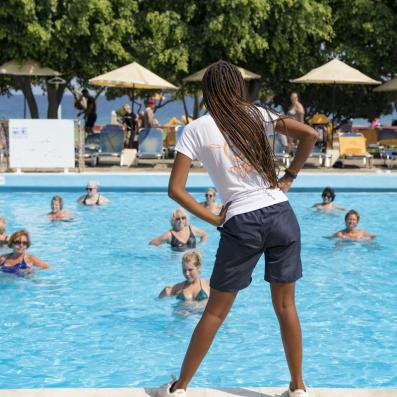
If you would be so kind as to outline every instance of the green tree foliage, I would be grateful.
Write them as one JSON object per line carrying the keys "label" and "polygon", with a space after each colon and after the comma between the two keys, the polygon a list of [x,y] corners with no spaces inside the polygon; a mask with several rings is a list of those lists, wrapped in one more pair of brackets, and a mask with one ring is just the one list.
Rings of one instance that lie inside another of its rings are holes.
{"label": "green tree foliage", "polygon": [[[50,67],[62,73],[62,76],[69,84],[74,77],[82,81],[128,62],[132,58],[129,50],[135,29],[135,23],[134,18],[138,4],[138,0],[4,0],[0,9],[0,62],[6,62],[13,59],[23,60],[27,58],[34,59],[44,66]],[[47,83],[46,88],[49,94],[48,118],[56,117],[56,111],[61,100],[65,87],[64,85],[56,86]],[[29,104],[33,117],[38,115],[34,109],[34,98],[30,99]],[[24,84],[24,94],[28,96],[31,91],[30,84]],[[21,80],[12,84],[15,89],[21,87]]]}
{"label": "green tree foliage", "polygon": [[[262,75],[262,80],[249,83],[252,100],[259,92],[262,98],[272,98],[274,104],[287,108],[291,90],[299,91],[309,112],[320,111],[331,112],[332,87],[324,85],[292,85],[289,81],[336,57],[376,79],[387,80],[397,72],[397,53],[394,49],[397,37],[397,3],[393,0],[163,0],[4,0],[0,11],[0,62],[30,58],[61,72],[69,84],[74,79],[85,85],[90,78],[135,60],[167,80],[183,88],[176,95],[182,98],[187,93],[200,97],[200,84],[181,84],[182,78],[203,68],[220,59],[226,60]],[[339,117],[371,117],[389,110],[390,96],[372,93],[373,87],[336,86],[336,110]],[[50,104],[48,116],[53,117],[65,87],[55,87],[47,84]],[[18,82],[3,78],[0,91],[19,84],[28,98],[30,83],[22,78]],[[109,90],[109,95],[117,96],[123,94],[122,90]]]}
{"label": "green tree foliage", "polygon": [[[395,49],[395,44],[397,40],[397,3],[393,0],[329,0],[328,3],[332,10],[332,19],[333,35],[332,40],[325,42],[322,49],[328,60],[336,56],[351,66],[356,68],[374,79],[383,81],[392,78],[397,71],[397,53]],[[374,86],[346,86],[336,85],[336,105],[335,110],[337,119],[348,117],[359,117],[371,119],[381,114],[390,112],[392,95],[373,92]],[[294,89],[302,92],[302,100],[311,112],[315,111],[332,112],[332,87],[324,85],[308,85],[304,87],[296,85]],[[298,74],[292,77],[298,77]]]}

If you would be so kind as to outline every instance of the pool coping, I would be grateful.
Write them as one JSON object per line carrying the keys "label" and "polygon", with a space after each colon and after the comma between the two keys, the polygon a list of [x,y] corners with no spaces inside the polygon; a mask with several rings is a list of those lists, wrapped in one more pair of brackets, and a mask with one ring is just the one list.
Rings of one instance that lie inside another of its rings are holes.
{"label": "pool coping", "polygon": [[[99,182],[102,191],[162,192],[166,192],[170,174],[166,172],[128,173],[112,172],[103,173],[93,172],[85,173],[24,173],[16,174],[0,173],[0,191],[83,191],[87,182],[92,179]],[[292,187],[291,192],[319,191],[326,186],[331,186],[340,192],[344,191],[353,192],[397,192],[397,174],[385,171],[377,173],[319,173],[301,172]],[[213,184],[206,172],[190,174],[187,183],[187,191],[202,191]]]}
{"label": "pool coping", "polygon": [[[46,388],[41,389],[14,389],[0,390],[0,397],[156,397],[159,389],[155,388]],[[288,394],[284,388],[272,388],[243,387],[239,388],[192,388],[188,390],[188,397],[287,397]],[[309,388],[310,397],[395,397],[397,394],[397,389],[380,389],[358,388]]]}

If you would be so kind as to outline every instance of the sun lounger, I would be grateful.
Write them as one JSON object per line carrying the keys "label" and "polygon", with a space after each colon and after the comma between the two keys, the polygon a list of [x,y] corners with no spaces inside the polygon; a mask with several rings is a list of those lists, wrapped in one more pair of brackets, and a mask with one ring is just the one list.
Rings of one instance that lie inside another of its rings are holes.
{"label": "sun lounger", "polygon": [[291,161],[291,157],[287,152],[286,154],[286,149],[288,144],[286,136],[280,133],[276,132],[275,134],[268,135],[268,139],[269,143],[272,148],[277,159],[287,168],[289,167]]}
{"label": "sun lounger", "polygon": [[390,150],[383,152],[383,157],[385,161],[385,165],[390,169],[394,167],[397,163],[397,150],[395,151]]}
{"label": "sun lounger", "polygon": [[163,139],[162,130],[158,128],[147,128],[140,130],[139,134],[138,153],[138,158],[143,159],[159,159],[164,156],[163,145]]}
{"label": "sun lounger", "polygon": [[362,160],[364,166],[372,167],[372,155],[367,151],[366,144],[366,139],[362,134],[358,133],[349,133],[344,133],[339,136],[339,160],[341,161],[342,167],[344,167],[346,160],[355,160],[359,159]]}
{"label": "sun lounger", "polygon": [[103,127],[99,135],[99,151],[97,155],[97,164],[112,163],[121,164],[121,155],[124,148],[124,130],[120,125],[108,124]]}
{"label": "sun lounger", "polygon": [[383,146],[392,146],[397,145],[397,129],[395,128],[380,128],[378,132],[378,143]]}

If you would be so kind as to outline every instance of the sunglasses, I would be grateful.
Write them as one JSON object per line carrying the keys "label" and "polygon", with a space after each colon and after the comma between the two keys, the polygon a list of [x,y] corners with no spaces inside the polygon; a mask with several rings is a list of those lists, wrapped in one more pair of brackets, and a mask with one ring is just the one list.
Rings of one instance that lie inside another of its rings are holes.
{"label": "sunglasses", "polygon": [[214,197],[214,195],[210,194],[205,194],[205,197],[210,198]]}
{"label": "sunglasses", "polygon": [[15,240],[14,243],[14,245],[22,245],[27,247],[28,245],[28,241],[24,240],[23,241],[21,240]]}
{"label": "sunglasses", "polygon": [[176,221],[186,220],[186,217],[184,216],[182,217],[176,217],[175,220]]}
{"label": "sunglasses", "polygon": [[89,191],[95,190],[97,188],[91,188],[93,187],[89,188],[91,187],[87,187],[86,190]]}
{"label": "sunglasses", "polygon": [[328,194],[321,196],[324,198],[332,198],[332,196],[330,195],[326,195]]}

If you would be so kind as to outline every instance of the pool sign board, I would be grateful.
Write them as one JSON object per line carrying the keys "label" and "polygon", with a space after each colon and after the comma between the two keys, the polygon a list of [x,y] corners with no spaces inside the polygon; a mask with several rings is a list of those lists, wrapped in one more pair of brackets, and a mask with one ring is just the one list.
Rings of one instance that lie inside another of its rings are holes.
{"label": "pool sign board", "polygon": [[10,167],[19,169],[34,168],[74,168],[75,164],[74,129],[74,120],[32,119],[11,119],[9,122],[9,143]]}

